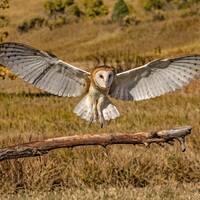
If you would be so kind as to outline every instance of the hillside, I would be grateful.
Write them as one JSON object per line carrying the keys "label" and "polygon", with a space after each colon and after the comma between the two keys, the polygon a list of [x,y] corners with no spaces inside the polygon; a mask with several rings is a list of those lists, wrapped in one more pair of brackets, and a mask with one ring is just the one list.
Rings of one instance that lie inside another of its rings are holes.
{"label": "hillside", "polygon": [[[188,148],[185,153],[180,152],[180,145],[162,147],[153,144],[149,150],[139,146],[126,145],[112,146],[105,149],[101,147],[83,147],[72,149],[54,151],[43,157],[11,160],[0,163],[0,199],[109,199],[164,200],[190,199],[195,200],[200,199],[200,158],[199,154],[200,148],[200,139],[199,135],[200,129],[200,94],[199,79],[183,89],[166,95],[149,100],[136,102],[123,102],[112,99],[119,109],[121,117],[110,123],[107,127],[100,129],[98,124],[90,126],[84,121],[73,114],[72,110],[81,98],[62,98],[46,94],[19,79],[13,80],[8,79],[2,80],[0,76],[0,146],[3,147],[23,142],[53,137],[77,134],[90,134],[110,132],[129,132],[165,129],[181,125],[193,125],[193,132],[187,141]],[[103,0],[110,11],[109,15],[92,19],[83,17],[50,30],[48,27],[36,28],[25,33],[20,33],[17,27],[24,22],[38,16],[45,17],[44,6],[45,0],[30,1],[24,0],[10,0],[10,8],[2,11],[0,15],[8,16],[10,23],[0,31],[8,31],[9,35],[5,41],[19,42],[28,44],[34,47],[52,52],[65,61],[89,70],[95,65],[98,58],[102,61],[106,58],[108,63],[117,67],[121,66],[125,69],[137,66],[156,58],[178,56],[188,54],[200,54],[200,5],[196,4],[184,9],[177,9],[170,7],[155,12],[144,10],[144,0],[127,0],[132,15],[136,17],[139,23],[122,25],[111,21],[111,13],[115,0]],[[81,1],[75,1],[81,7]]]}
{"label": "hillside", "polygon": [[[117,57],[117,55],[127,56],[126,55],[128,51],[132,54],[138,54],[142,56],[147,54],[154,55],[156,47],[161,49],[161,55],[156,55],[160,57],[164,56],[177,55],[189,53],[198,53],[200,48],[199,38],[200,28],[199,23],[200,19],[198,14],[185,17],[180,17],[190,11],[185,10],[180,10],[166,11],[164,13],[166,20],[160,21],[153,21],[152,18],[153,13],[145,12],[140,1],[133,1],[136,3],[128,3],[132,6],[133,13],[141,22],[137,25],[132,25],[125,27],[121,27],[117,24],[107,22],[109,17],[104,17],[93,20],[80,20],[75,23],[67,24],[60,28],[56,28],[51,31],[47,27],[36,30],[32,30],[28,33],[20,34],[17,30],[17,26],[23,22],[36,16],[44,16],[44,4],[45,0],[31,1],[17,0],[10,3],[10,9],[4,11],[9,18],[11,22],[9,26],[4,28],[11,34],[7,40],[8,41],[15,41],[29,44],[35,47],[45,50],[49,50],[67,61],[81,63],[91,60],[91,57],[98,55],[105,55],[111,57]],[[112,11],[114,0],[104,2]],[[31,12],[25,7],[31,8]]]}

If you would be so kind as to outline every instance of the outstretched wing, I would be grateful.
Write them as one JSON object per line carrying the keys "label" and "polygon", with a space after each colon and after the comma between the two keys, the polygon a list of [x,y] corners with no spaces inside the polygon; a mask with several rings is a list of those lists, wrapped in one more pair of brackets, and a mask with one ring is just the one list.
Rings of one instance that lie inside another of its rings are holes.
{"label": "outstretched wing", "polygon": [[33,48],[23,44],[15,43],[2,43],[0,46],[0,64],[11,69],[11,71],[17,75],[21,78],[37,87],[55,95],[62,96],[79,96],[83,94],[86,90],[87,86],[87,81],[89,73],[62,61],[55,56],[48,53]]}
{"label": "outstretched wing", "polygon": [[146,64],[146,65],[133,69],[117,74],[116,79],[112,86],[110,91],[110,95],[115,98],[123,100],[142,100],[152,98],[181,88],[186,85],[195,78],[199,77],[200,73],[200,55],[193,55],[189,56],[180,57],[172,59],[156,60]]}

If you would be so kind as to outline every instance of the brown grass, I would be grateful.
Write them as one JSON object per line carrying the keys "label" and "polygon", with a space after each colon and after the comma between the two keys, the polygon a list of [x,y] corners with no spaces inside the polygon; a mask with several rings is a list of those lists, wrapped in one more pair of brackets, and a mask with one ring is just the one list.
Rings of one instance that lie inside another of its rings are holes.
{"label": "brown grass", "polygon": [[[0,162],[0,187],[1,199],[117,199],[199,199],[200,195],[199,185],[200,181],[200,138],[198,134],[200,130],[199,120],[200,116],[199,104],[200,100],[200,92],[199,81],[194,82],[183,90],[147,101],[135,102],[125,102],[113,100],[121,112],[121,117],[111,123],[106,128],[100,129],[98,124],[88,127],[87,123],[75,116],[72,111],[79,98],[61,98],[47,95],[18,79],[14,81],[8,80],[0,80],[0,147],[42,138],[76,134],[112,132],[131,132],[145,130],[154,130],[189,124],[193,126],[193,134],[187,139],[188,148],[185,153],[181,153],[178,144],[175,148],[168,146],[164,148],[153,146],[149,149],[128,145],[113,146],[106,149],[99,147],[82,147],[74,149],[53,151],[48,155],[41,158],[30,158]],[[180,12],[168,13],[168,19],[159,23],[151,21],[151,14],[145,14],[137,0],[132,5],[137,5],[135,11],[142,21],[138,26],[121,27],[117,24],[108,23],[106,17],[94,21],[86,20],[64,26],[52,31],[46,28],[31,31],[27,34],[19,34],[16,30],[17,25],[24,20],[43,13],[42,0],[34,1],[15,0],[11,2],[11,7],[6,13],[12,20],[8,30],[10,34],[8,41],[16,41],[29,44],[44,50],[50,50],[67,61],[87,69],[93,66],[93,57],[102,55],[110,60],[124,60],[130,55],[140,55],[145,59],[178,55],[200,52],[200,20],[198,16],[189,16],[183,19]],[[160,54],[154,51],[158,47],[162,48]],[[110,7],[114,1],[106,1]],[[26,7],[34,8],[31,13]]]}
{"label": "brown grass", "polygon": [[79,188],[60,190],[50,191],[30,192],[26,193],[22,192],[12,195],[8,196],[4,195],[0,198],[3,200],[10,200],[14,199],[18,200],[25,199],[32,200],[39,199],[44,200],[49,199],[47,200],[63,199],[61,200],[67,199],[78,200],[76,199],[83,200],[93,199],[106,200],[117,200],[121,199],[132,200],[132,199],[137,200],[167,200],[165,199],[174,200],[187,200],[185,199],[198,200],[199,198],[199,188],[192,184],[185,184],[181,185],[172,183],[173,184],[161,185],[153,187],[138,188],[130,186],[128,187],[110,187],[106,188],[102,187],[94,188],[83,188],[77,189]]}

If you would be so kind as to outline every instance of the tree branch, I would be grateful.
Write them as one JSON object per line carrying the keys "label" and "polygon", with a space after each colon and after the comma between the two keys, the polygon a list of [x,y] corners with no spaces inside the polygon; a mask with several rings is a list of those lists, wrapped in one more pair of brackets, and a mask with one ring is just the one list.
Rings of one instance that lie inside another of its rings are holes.
{"label": "tree branch", "polygon": [[44,141],[36,141],[28,143],[20,144],[0,149],[0,161],[11,159],[15,159],[25,157],[29,157],[40,156],[46,154],[50,151],[54,149],[63,148],[69,148],[78,146],[93,145],[100,145],[104,147],[108,145],[117,144],[132,144],[136,145],[139,144],[143,144],[147,147],[149,147],[151,143],[155,143],[160,145],[166,143],[170,144],[174,144],[174,141],[177,140],[180,142],[182,151],[186,151],[185,142],[185,137],[191,133],[192,127],[190,126],[185,126],[183,127],[178,127],[173,129],[151,132],[141,132],[133,134],[124,133],[114,134],[110,134],[88,135],[80,135],[61,137],[43,140]]}

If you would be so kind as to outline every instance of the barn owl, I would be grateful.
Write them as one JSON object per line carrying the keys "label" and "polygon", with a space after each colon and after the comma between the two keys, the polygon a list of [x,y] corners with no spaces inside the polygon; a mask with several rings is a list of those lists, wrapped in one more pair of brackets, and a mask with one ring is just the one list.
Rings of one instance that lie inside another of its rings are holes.
{"label": "barn owl", "polygon": [[90,73],[86,71],[73,66],[61,60],[55,56],[46,52],[38,50],[27,45],[16,43],[2,43],[0,46],[0,64],[8,68],[21,78],[39,88],[52,94],[65,97],[72,97],[83,96],[82,100],[78,103],[74,110],[77,115],[91,123],[99,121],[102,127],[107,123],[105,122],[120,116],[120,115],[116,107],[109,101],[109,96],[117,99],[126,100],[133,100],[138,101],[152,98],[181,88],[200,75],[200,55],[190,55],[169,59],[161,59],[155,60],[144,65],[143,66],[119,73],[115,73],[114,67],[104,66],[95,67]]}

